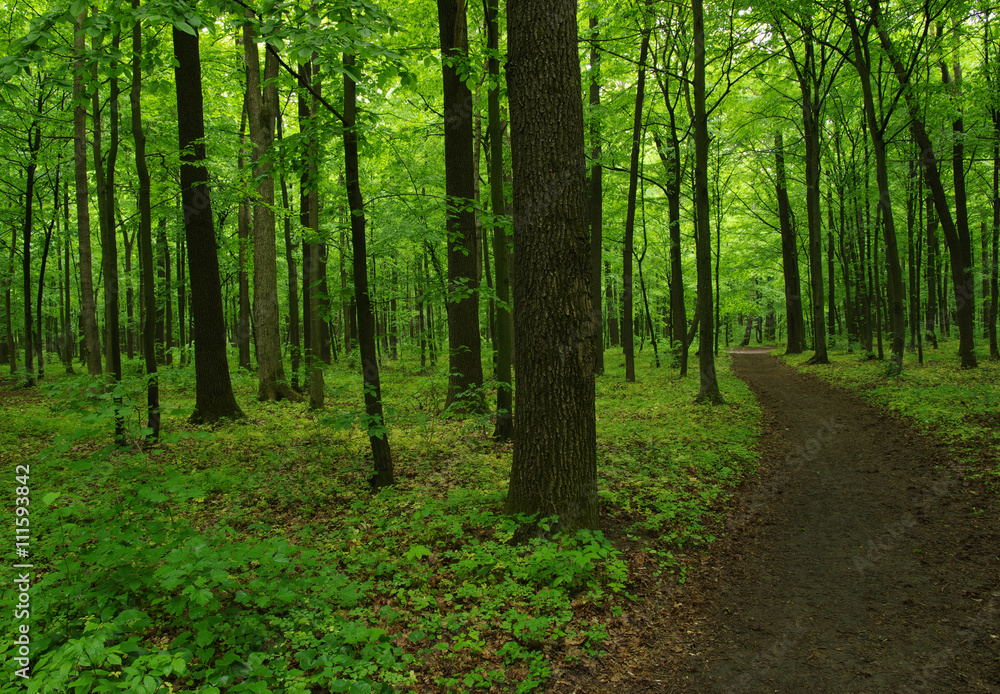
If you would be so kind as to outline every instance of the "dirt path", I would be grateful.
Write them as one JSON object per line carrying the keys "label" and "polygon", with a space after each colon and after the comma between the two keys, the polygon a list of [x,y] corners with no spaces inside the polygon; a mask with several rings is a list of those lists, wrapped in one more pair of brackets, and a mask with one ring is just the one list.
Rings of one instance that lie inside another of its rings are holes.
{"label": "dirt path", "polygon": [[747,381],[766,409],[766,429],[762,445],[763,478],[739,492],[725,537],[694,578],[681,591],[661,598],[653,594],[628,648],[618,648],[602,665],[577,679],[567,672],[559,691],[636,693],[647,692],[915,693],[1000,692],[1000,530],[995,495],[960,479],[941,447],[853,397],[786,367],[763,351],[734,354],[737,376]]}

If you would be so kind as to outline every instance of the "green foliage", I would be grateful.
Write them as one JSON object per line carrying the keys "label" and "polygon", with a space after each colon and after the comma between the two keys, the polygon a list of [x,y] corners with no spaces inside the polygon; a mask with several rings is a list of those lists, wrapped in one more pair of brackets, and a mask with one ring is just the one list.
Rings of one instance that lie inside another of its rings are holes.
{"label": "green foliage", "polygon": [[[255,377],[234,371],[236,394],[248,407],[248,421],[199,429],[184,421],[193,403],[191,367],[163,369],[160,375],[165,430],[175,434],[155,449],[117,449],[111,444],[112,414],[107,394],[87,377],[54,377],[43,391],[11,391],[0,384],[0,404],[10,425],[0,432],[0,461],[32,461],[32,556],[37,572],[32,590],[32,691],[342,692],[541,690],[555,666],[597,658],[609,636],[605,622],[624,618],[632,601],[630,559],[638,551],[659,569],[683,577],[684,550],[709,540],[718,504],[749,464],[760,416],[748,393],[720,366],[732,407],[693,408],[687,384],[664,371],[640,370],[640,382],[623,389],[615,367],[598,381],[603,512],[615,535],[589,532],[512,542],[527,519],[502,515],[512,447],[491,442],[478,417],[441,416],[443,373],[424,375],[404,360],[385,365],[382,390],[399,413],[392,424],[398,484],[372,495],[367,484],[367,430],[354,413],[363,388],[356,373],[336,364],[327,371],[328,415],[310,413],[294,403],[254,403]],[[126,408],[140,409],[141,378],[133,374],[122,385]],[[646,428],[629,421],[626,412],[650,412]],[[0,629],[10,630],[11,611],[0,617]],[[556,519],[540,519],[542,532]],[[623,535],[644,538],[640,547]]]}

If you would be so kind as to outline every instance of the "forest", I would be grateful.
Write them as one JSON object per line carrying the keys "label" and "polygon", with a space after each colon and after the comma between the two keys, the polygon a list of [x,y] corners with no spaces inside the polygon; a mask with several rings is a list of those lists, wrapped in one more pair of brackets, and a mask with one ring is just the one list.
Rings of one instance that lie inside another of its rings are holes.
{"label": "forest", "polygon": [[[761,3],[449,0],[78,0],[6,7],[0,70],[0,365],[0,459],[7,474],[12,548],[0,647],[12,675],[0,692],[558,692],[653,691],[668,670],[679,691],[715,691],[688,671],[743,692],[781,659],[780,692],[799,689],[792,666],[816,651],[798,631],[777,640],[787,658],[755,659],[747,672],[710,664],[732,619],[710,584],[770,507],[832,493],[804,485],[803,469],[822,469],[884,509],[913,496],[916,509],[872,518],[848,503],[855,549],[838,563],[868,575],[914,571],[919,515],[937,513],[934,528],[969,528],[978,549],[1000,537],[997,529],[1000,200],[1000,32],[990,3],[772,0]],[[996,634],[998,557],[969,547],[968,603],[949,604],[971,647],[928,633],[871,691],[916,691],[916,664],[948,653],[926,678],[966,671],[954,691],[992,691],[1000,674],[984,651]],[[747,542],[752,561],[790,550]],[[871,450],[848,453],[872,421]],[[897,479],[894,450],[917,460]],[[922,546],[964,544],[959,535],[920,540]],[[705,637],[698,624],[718,618],[723,630]],[[937,444],[892,439],[902,428]],[[865,469],[894,480],[871,485]]]}

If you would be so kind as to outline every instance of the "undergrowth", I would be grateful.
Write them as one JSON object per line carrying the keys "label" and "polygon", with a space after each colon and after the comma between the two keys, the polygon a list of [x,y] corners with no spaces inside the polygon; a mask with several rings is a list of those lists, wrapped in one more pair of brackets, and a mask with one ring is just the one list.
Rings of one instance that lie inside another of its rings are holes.
{"label": "undergrowth", "polygon": [[[48,376],[37,390],[18,389],[12,381],[0,382],[0,460],[8,474],[9,506],[13,508],[15,465],[30,465],[30,560],[34,568],[30,596],[31,678],[6,680],[0,690],[38,692],[403,692],[534,692],[562,667],[598,658],[615,628],[635,606],[631,557],[647,556],[661,582],[684,580],[685,553],[713,541],[725,499],[753,466],[761,414],[746,386],[731,376],[725,356],[718,364],[727,406],[695,406],[696,378],[680,380],[669,370],[640,369],[639,383],[627,385],[611,351],[608,373],[598,378],[598,471],[604,533],[588,531],[511,543],[520,524],[538,519],[506,517],[502,512],[513,448],[492,442],[490,418],[461,418],[442,410],[447,378],[443,370],[422,370],[405,361],[385,362],[382,381],[398,485],[374,494],[368,490],[368,438],[356,425],[362,415],[360,381],[344,360],[327,371],[327,411],[311,414],[300,404],[255,402],[256,377],[234,369],[234,386],[248,419],[198,428],[185,422],[193,404],[193,369],[165,368],[160,376],[164,439],[159,446],[142,451],[142,380],[137,362],[128,362],[124,389],[129,448],[112,448],[113,405],[88,377]],[[10,664],[16,650],[13,610],[0,610],[0,655]],[[17,589],[6,587],[5,605],[16,604]]]}

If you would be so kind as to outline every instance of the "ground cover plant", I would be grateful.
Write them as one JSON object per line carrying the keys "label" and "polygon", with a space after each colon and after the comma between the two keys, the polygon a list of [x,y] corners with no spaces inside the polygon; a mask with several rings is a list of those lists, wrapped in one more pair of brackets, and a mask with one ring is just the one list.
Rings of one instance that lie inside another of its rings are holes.
{"label": "ground cover plant", "polygon": [[982,359],[977,369],[958,369],[958,340],[940,339],[938,349],[923,347],[923,364],[918,364],[916,352],[907,352],[904,373],[894,376],[889,375],[887,363],[857,351],[848,352],[845,347],[830,350],[831,364],[814,367],[806,366],[808,354],[781,356],[785,362],[839,386],[855,391],[868,401],[903,416],[919,430],[929,433],[950,447],[956,460],[966,466],[966,475],[983,478],[1000,493],[1000,413],[1000,361]]}
{"label": "ground cover plant", "polygon": [[[194,398],[191,367],[161,371],[163,443],[142,451],[140,367],[129,362],[123,382],[130,449],[110,447],[114,403],[86,377],[48,376],[41,390],[20,390],[12,380],[2,381],[0,454],[10,475],[17,464],[30,464],[32,529],[32,678],[26,682],[29,692],[240,692],[539,691],[556,669],[600,656],[611,624],[637,606],[629,585],[637,554],[662,582],[684,581],[686,554],[713,541],[726,497],[754,469],[761,414],[749,390],[720,363],[725,407],[693,405],[695,381],[646,365],[635,384],[624,384],[619,355],[608,352],[608,372],[598,379],[598,462],[603,522],[610,535],[586,531],[511,543],[522,520],[501,514],[512,446],[493,442],[488,417],[455,417],[444,409],[445,371],[427,373],[406,360],[384,364],[383,387],[396,456],[397,485],[374,493],[368,487],[367,436],[357,425],[360,384],[347,358],[327,371],[327,410],[311,413],[300,403],[253,401],[256,376],[234,369],[234,385],[248,419],[198,428],[185,422]],[[11,611],[4,611],[0,630],[12,634]],[[16,646],[5,639],[2,656],[9,661]],[[22,681],[1,686],[21,690]]]}

